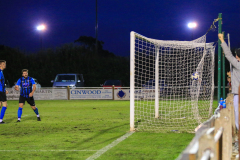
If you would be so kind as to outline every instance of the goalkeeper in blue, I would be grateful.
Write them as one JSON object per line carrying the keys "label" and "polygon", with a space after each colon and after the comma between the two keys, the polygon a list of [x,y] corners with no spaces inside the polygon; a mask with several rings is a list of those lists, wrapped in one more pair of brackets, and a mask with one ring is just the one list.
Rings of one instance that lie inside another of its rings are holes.
{"label": "goalkeeper in blue", "polygon": [[38,109],[35,105],[35,103],[33,95],[36,89],[36,85],[34,80],[33,79],[33,78],[28,76],[28,71],[27,69],[23,69],[22,72],[22,77],[19,79],[18,80],[15,86],[15,90],[19,91],[20,89],[19,105],[18,114],[18,118],[17,122],[20,122],[21,120],[21,118],[23,106],[25,103],[26,100],[31,107],[37,116],[37,120],[40,121],[41,121],[39,114]]}

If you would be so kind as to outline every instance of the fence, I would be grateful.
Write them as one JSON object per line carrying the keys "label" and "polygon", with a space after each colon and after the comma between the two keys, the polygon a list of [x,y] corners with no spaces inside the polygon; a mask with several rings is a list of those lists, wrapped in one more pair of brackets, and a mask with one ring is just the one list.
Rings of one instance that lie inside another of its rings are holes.
{"label": "fence", "polygon": [[[50,88],[37,88],[34,94],[34,99],[37,100],[46,100],[63,99],[67,99],[68,97],[67,89],[65,88],[56,89]],[[18,100],[19,98],[20,92],[15,90],[14,88],[6,88],[7,92],[8,90],[7,99],[10,100]]]}
{"label": "fence", "polygon": [[[119,100],[130,100],[130,93],[129,95],[130,90],[129,87],[127,87],[115,88],[114,86],[110,88],[96,87],[86,87],[68,88],[70,87],[62,88],[37,88],[34,94],[34,99],[37,100],[52,100],[63,99],[67,100],[78,99],[98,99]],[[19,98],[20,93],[14,89],[12,88],[7,88],[8,92],[7,97],[8,100],[18,100]]]}
{"label": "fence", "polygon": [[[67,88],[60,88],[45,87],[41,88],[37,88],[34,94],[34,96],[35,100],[39,100],[68,99],[68,100],[75,99],[100,99],[119,100],[130,100],[130,88],[128,87],[122,87],[118,88],[114,87],[109,88],[97,87],[87,87]],[[8,100],[18,100],[19,96],[19,91],[17,91],[12,88],[8,88],[6,89],[10,92],[7,95]],[[215,85],[215,99],[217,99],[217,88]],[[140,88],[135,90],[137,91],[136,92],[140,91],[142,89]],[[226,86],[226,94],[228,89]],[[146,95],[150,95],[148,92]],[[144,95],[144,93],[141,94]]]}
{"label": "fence", "polygon": [[[181,154],[177,159],[178,160],[210,160],[208,159],[215,160],[223,160],[238,159],[239,155],[233,154],[232,149],[232,140],[236,135],[236,130],[234,117],[233,94],[228,94],[226,101],[226,109],[221,110],[215,114],[207,121],[198,127],[198,129],[195,136],[187,147]],[[239,94],[240,92],[240,86],[239,88]],[[239,106],[240,108],[240,104],[239,102]]]}

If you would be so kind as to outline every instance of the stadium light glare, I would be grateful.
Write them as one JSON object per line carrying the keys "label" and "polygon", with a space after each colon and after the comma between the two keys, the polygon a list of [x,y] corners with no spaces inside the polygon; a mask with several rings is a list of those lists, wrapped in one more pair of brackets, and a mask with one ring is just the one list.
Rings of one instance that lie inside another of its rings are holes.
{"label": "stadium light glare", "polygon": [[45,25],[39,25],[38,27],[37,25],[37,30],[41,31],[46,29]]}
{"label": "stadium light glare", "polygon": [[190,22],[189,24],[188,22],[188,27],[191,28],[196,28],[197,26],[198,25],[194,22]]}
{"label": "stadium light glare", "polygon": [[36,27],[38,28],[36,28],[40,33],[40,48],[42,51],[43,47],[43,31],[46,30],[46,26],[43,24],[40,25]]}

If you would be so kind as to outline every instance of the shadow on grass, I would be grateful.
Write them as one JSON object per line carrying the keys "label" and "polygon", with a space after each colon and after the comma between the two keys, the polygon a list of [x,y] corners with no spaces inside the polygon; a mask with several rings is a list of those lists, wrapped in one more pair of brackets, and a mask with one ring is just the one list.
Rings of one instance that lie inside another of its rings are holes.
{"label": "shadow on grass", "polygon": [[[102,130],[93,136],[84,140],[81,141],[77,143],[77,147],[78,146],[84,143],[90,142],[94,139],[96,139],[102,135],[103,135],[110,132],[112,130],[117,129],[115,128],[120,128],[126,125],[130,125],[128,123],[124,123],[126,124],[116,126],[106,129]],[[117,140],[115,139],[119,138],[119,136],[114,136],[116,137],[105,139],[107,140],[101,141],[101,139],[98,140],[101,142],[95,141],[98,143],[95,143],[87,147],[84,147],[84,149],[90,148],[97,145],[98,144],[102,144],[106,142],[112,141],[113,140]]]}

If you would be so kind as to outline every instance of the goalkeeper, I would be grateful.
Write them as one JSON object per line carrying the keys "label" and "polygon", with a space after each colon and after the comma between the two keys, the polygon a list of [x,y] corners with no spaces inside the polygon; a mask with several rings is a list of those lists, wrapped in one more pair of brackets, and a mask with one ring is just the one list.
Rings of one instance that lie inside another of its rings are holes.
{"label": "goalkeeper", "polygon": [[25,103],[26,100],[30,105],[32,109],[33,109],[37,116],[37,120],[40,121],[41,121],[38,111],[38,109],[35,105],[35,101],[34,100],[33,95],[36,89],[36,85],[34,79],[28,76],[28,71],[27,69],[23,69],[22,72],[22,76],[17,82],[15,86],[15,90],[19,91],[19,86],[21,87],[20,91],[19,104],[18,114],[18,118],[17,122],[20,122],[21,120],[21,118],[23,106]]}
{"label": "goalkeeper", "polygon": [[225,54],[225,56],[227,59],[232,65],[232,69],[233,69],[231,77],[232,92],[234,95],[234,101],[235,119],[235,123],[238,130],[239,130],[238,117],[238,89],[240,81],[240,48],[236,49],[235,54],[236,52],[236,57],[233,56],[229,48],[225,42],[223,36],[223,34],[218,34],[218,36],[221,42],[222,42],[221,45]]}

